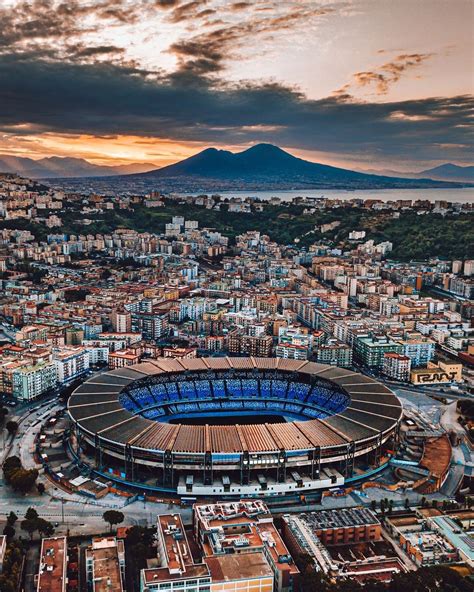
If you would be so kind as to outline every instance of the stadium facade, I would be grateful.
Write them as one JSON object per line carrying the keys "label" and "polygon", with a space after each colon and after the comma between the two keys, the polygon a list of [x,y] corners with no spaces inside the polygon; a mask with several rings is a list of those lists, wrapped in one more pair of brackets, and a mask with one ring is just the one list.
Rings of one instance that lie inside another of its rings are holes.
{"label": "stadium facade", "polygon": [[[80,460],[89,459],[95,471],[133,486],[190,496],[231,497],[301,494],[314,490],[339,487],[357,474],[356,463],[373,471],[379,467],[388,449],[395,449],[402,413],[401,403],[392,391],[373,379],[341,368],[303,361],[268,358],[224,358],[175,359],[164,358],[110,371],[93,377],[80,386],[70,397],[68,409],[72,424],[70,440],[71,448]],[[269,414],[282,417],[279,423],[264,423]],[[212,425],[217,417],[224,425]]]}

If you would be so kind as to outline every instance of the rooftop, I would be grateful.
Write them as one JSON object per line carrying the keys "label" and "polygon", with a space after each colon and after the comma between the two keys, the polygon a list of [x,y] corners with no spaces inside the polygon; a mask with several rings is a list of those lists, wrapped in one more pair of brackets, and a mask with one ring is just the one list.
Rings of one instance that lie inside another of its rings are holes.
{"label": "rooftop", "polygon": [[205,562],[209,568],[213,583],[240,580],[244,580],[262,578],[270,578],[273,582],[273,573],[263,553],[259,552],[253,553],[224,555],[220,556],[206,557]]}
{"label": "rooftop", "polygon": [[310,530],[322,530],[336,528],[345,528],[357,526],[374,525],[380,524],[379,520],[371,510],[364,508],[345,508],[334,510],[325,510],[316,512],[304,513],[300,514],[300,518]]}
{"label": "rooftop", "polygon": [[58,537],[42,539],[40,565],[37,592],[64,592],[66,584],[67,546],[67,541],[66,537]]}
{"label": "rooftop", "polygon": [[87,553],[88,559],[91,559],[93,563],[93,592],[109,592],[112,590],[115,592],[122,592],[123,588],[122,578],[120,566],[119,555],[124,553],[124,547],[122,539],[118,541],[113,537],[98,539],[94,540],[91,547],[87,549]]}

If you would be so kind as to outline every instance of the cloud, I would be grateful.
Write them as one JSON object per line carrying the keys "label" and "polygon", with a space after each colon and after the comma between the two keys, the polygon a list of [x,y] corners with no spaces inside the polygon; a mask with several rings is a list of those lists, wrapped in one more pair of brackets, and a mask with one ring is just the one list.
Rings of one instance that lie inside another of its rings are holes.
{"label": "cloud", "polygon": [[131,5],[125,0],[23,0],[8,7],[0,8],[0,51],[26,51],[37,50],[49,42],[49,50],[58,50],[62,42],[68,44],[71,38],[79,38],[87,34],[96,33],[101,30],[102,22],[125,24],[134,23],[142,16],[145,8],[140,0]]}
{"label": "cloud", "polygon": [[469,128],[474,101],[472,96],[442,97],[392,103],[366,103],[335,96],[313,101],[296,89],[279,84],[250,83],[231,85],[196,75],[186,78],[147,73],[136,68],[104,63],[85,64],[50,61],[34,57],[18,59],[16,54],[0,54],[0,132],[28,136],[44,133],[66,133],[74,135],[130,135],[184,142],[199,142],[222,145],[267,141],[290,147],[343,155],[357,155],[360,160],[412,158],[422,160],[443,158],[443,145],[453,146],[450,157],[464,159],[465,146],[473,144]]}
{"label": "cloud", "polygon": [[170,21],[176,23],[180,22],[196,18],[196,17],[201,18],[200,14],[207,3],[207,0],[193,0],[193,1],[182,3],[184,4],[177,4],[173,10],[170,16]]}
{"label": "cloud", "polygon": [[[254,16],[249,19],[222,26],[174,43],[170,47],[169,51],[178,57],[179,73],[202,75],[219,72],[224,69],[227,60],[236,58],[238,50],[247,45],[249,41],[260,37],[294,29],[298,25],[326,15],[335,10],[330,7],[322,7],[318,5],[302,3],[280,14],[273,13],[270,17]],[[181,20],[185,18],[199,17],[200,13],[195,11],[204,2],[194,1],[176,8],[171,18]],[[235,11],[235,3],[230,8]],[[243,3],[236,3],[241,8]]]}
{"label": "cloud", "polygon": [[377,69],[358,72],[354,74],[353,78],[357,86],[364,87],[374,85],[378,95],[386,95],[390,86],[398,82],[404,73],[417,67],[434,56],[434,53],[413,53],[409,54],[405,53],[399,55],[394,59],[382,65]]}

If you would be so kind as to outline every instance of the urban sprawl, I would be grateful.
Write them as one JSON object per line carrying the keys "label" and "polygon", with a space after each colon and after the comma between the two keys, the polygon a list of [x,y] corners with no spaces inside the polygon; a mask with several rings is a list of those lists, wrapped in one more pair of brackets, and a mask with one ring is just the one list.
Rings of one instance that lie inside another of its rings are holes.
{"label": "urban sprawl", "polygon": [[[404,246],[383,238],[380,228],[415,215],[421,227],[426,219],[468,219],[473,215],[473,204],[422,200],[296,198],[292,201],[211,195],[103,195],[87,192],[71,193],[11,174],[0,177],[0,524],[0,591],[75,592],[272,592],[426,589],[420,585],[472,590],[474,569],[473,473],[474,469],[474,258],[437,255],[417,260],[392,257]],[[278,218],[268,230],[252,227],[252,218],[276,211]],[[286,241],[293,220],[306,225],[301,235]]]}

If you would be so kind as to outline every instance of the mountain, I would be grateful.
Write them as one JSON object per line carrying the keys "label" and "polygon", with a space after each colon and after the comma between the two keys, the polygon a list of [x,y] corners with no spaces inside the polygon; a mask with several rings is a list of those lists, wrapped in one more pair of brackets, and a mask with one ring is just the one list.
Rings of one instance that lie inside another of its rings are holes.
{"label": "mountain", "polygon": [[423,170],[419,172],[407,172],[390,170],[370,169],[361,170],[360,172],[382,176],[398,177],[414,179],[427,178],[443,181],[451,181],[470,184],[474,182],[474,166],[461,166],[450,163],[448,163],[429,169]]}
{"label": "mountain", "polygon": [[103,177],[87,177],[51,180],[50,184],[64,189],[83,192],[94,191],[105,193],[144,193],[154,190],[165,192],[192,193],[204,193],[234,190],[252,191],[269,190],[339,189],[346,190],[399,188],[462,187],[462,183],[438,181],[438,180],[369,174],[308,161],[296,157],[275,146],[268,144],[258,144],[248,149],[238,153],[212,148],[206,149],[191,157],[168,166],[143,173]]}
{"label": "mountain", "polygon": [[11,172],[19,174],[25,177],[34,179],[45,178],[98,177],[147,172],[151,169],[156,170],[156,166],[149,163],[134,163],[125,165],[111,166],[103,166],[95,165],[83,159],[66,157],[49,157],[36,160],[20,157],[5,155],[0,155],[0,172]]}
{"label": "mountain", "polygon": [[474,183],[474,166],[459,166],[451,163],[447,163],[427,170],[422,171],[417,175],[429,177],[433,179],[471,183]]}
{"label": "mountain", "polygon": [[368,188],[449,186],[441,182],[428,179],[412,179],[374,175],[307,161],[296,157],[276,146],[268,144],[258,144],[242,152],[235,153],[210,147],[191,157],[160,169],[140,174],[132,175],[122,179],[129,183],[134,181],[140,184],[173,184],[178,188],[224,189],[301,188],[342,188],[357,189]]}

